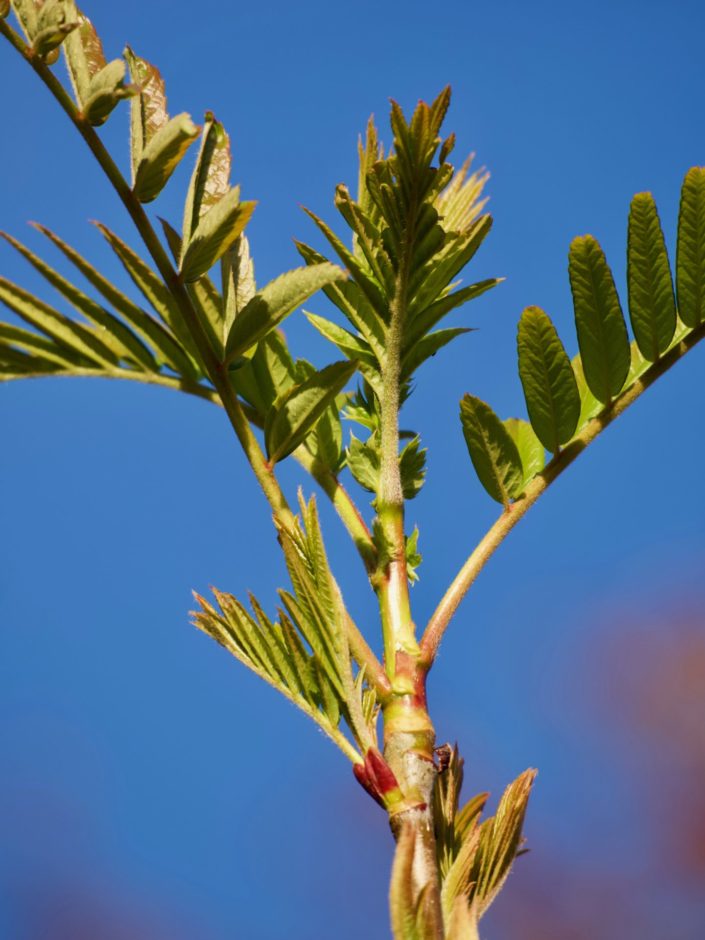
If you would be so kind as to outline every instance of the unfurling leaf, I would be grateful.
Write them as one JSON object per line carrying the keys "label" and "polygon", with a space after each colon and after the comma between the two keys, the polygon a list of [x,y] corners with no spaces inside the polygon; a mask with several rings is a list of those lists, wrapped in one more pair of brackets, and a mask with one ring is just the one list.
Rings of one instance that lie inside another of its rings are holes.
{"label": "unfurling leaf", "polygon": [[134,185],[138,169],[146,148],[154,136],[167,123],[168,118],[164,80],[156,67],[134,53],[130,47],[125,47],[124,56],[129,68],[132,81],[140,91],[131,100],[131,157],[132,179]]}
{"label": "unfurling leaf", "polygon": [[243,233],[225,253],[221,260],[222,286],[224,313],[224,334],[223,338],[224,344],[236,319],[256,293],[256,285],[253,261],[250,254],[249,243],[247,238]]}
{"label": "unfurling leaf", "polygon": [[474,396],[466,394],[460,402],[460,414],[463,432],[471,459],[481,483],[492,498],[507,507],[513,498],[520,494],[523,486],[523,476],[522,465],[517,448],[510,434],[490,406]]}
{"label": "unfurling leaf", "polygon": [[[91,22],[77,7],[73,0],[69,0],[67,5],[70,9],[69,20],[78,22],[78,27],[70,33],[63,45],[70,79],[79,108],[85,111],[91,91],[92,80],[107,65],[101,42]],[[28,5],[35,0],[28,0]]]}
{"label": "unfurling leaf", "polygon": [[231,155],[229,138],[221,123],[209,111],[205,118],[199,155],[191,179],[185,205],[183,225],[183,244],[188,244],[196,231],[202,217],[227,194],[230,188]]}
{"label": "unfurling leaf", "polygon": [[466,898],[464,896],[456,898],[448,923],[448,927],[445,940],[479,940],[478,925],[478,920],[475,906],[470,907]]}
{"label": "unfurling leaf", "polygon": [[257,204],[252,201],[241,202],[239,196],[239,188],[232,189],[208,210],[203,216],[188,243],[184,242],[180,273],[186,282],[193,282],[209,271],[243,232]]}
{"label": "unfurling leaf", "polygon": [[491,904],[503,886],[523,841],[522,829],[528,801],[536,774],[536,770],[527,770],[505,790],[494,817],[483,822],[479,830],[479,843],[469,877],[470,897],[477,908],[478,917],[482,916]]}
{"label": "unfurling leaf", "polygon": [[143,150],[136,170],[133,191],[141,203],[148,203],[156,199],[191,145],[199,135],[200,131],[188,114],[184,113],[173,118],[153,133]]}
{"label": "unfurling leaf", "polygon": [[621,391],[628,374],[630,362],[629,339],[613,277],[599,243],[590,235],[574,238],[569,251],[569,270],[579,347],[587,385],[600,402],[607,404]]}
{"label": "unfurling leaf", "polygon": [[37,12],[36,35],[33,40],[33,48],[38,55],[45,58],[58,49],[68,35],[79,26],[78,20],[71,17],[72,10],[67,0],[47,0]]}
{"label": "unfurling leaf", "polygon": [[678,226],[676,273],[678,310],[681,320],[689,327],[694,328],[705,321],[705,167],[693,167],[687,172],[682,188]]}
{"label": "unfurling leaf", "polygon": [[255,294],[235,319],[227,341],[226,352],[226,362],[232,362],[265,336],[306,300],[323,287],[346,278],[345,272],[335,265],[325,262],[320,264],[295,269],[276,278]]}
{"label": "unfurling leaf", "polygon": [[630,209],[628,231],[627,268],[629,311],[635,338],[641,353],[650,362],[655,361],[668,349],[676,329],[676,309],[669,261],[664,238],[654,199],[650,193],[640,193],[633,197]]}
{"label": "unfurling leaf", "polygon": [[519,323],[517,342],[518,347],[519,371],[531,423],[541,443],[552,453],[556,453],[561,445],[567,443],[574,434],[580,414],[580,398],[571,364],[561,342],[549,317],[539,307],[529,307],[524,310]]}
{"label": "unfurling leaf", "polygon": [[126,62],[120,58],[109,63],[91,78],[84,107],[84,115],[92,126],[101,126],[121,100],[134,96],[137,92],[136,86],[125,85],[126,69]]}
{"label": "unfurling leaf", "polygon": [[304,440],[331,403],[342,390],[356,370],[356,362],[342,361],[333,364],[314,374],[303,382],[292,387],[284,395],[269,411],[265,425],[265,440],[268,457],[272,463],[276,463],[294,451]]}

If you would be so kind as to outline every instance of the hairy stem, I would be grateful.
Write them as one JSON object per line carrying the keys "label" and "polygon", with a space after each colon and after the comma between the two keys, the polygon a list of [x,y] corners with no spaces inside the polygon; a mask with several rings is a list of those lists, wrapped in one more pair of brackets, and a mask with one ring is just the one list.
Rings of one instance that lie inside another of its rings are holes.
{"label": "hairy stem", "polygon": [[600,414],[589,421],[575,438],[547,464],[544,470],[533,479],[520,499],[507,508],[488,531],[471,554],[450,585],[430,619],[421,642],[423,655],[430,668],[444,634],[459,605],[487,562],[517,523],[537,501],[555,479],[611,424],[629,407],[662,375],[666,372],[705,336],[705,324],[701,324],[686,335],[650,367],[623,392]]}

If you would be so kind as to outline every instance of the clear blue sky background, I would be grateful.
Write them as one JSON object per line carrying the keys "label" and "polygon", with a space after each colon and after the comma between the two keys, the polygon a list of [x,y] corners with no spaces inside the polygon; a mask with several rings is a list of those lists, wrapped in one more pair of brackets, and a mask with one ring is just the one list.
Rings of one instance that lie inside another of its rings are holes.
{"label": "clear blue sky background", "polygon": [[[56,925],[42,934],[36,925],[60,896],[147,923],[129,936],[175,940],[383,939],[391,842],[381,814],[355,784],[346,761],[299,714],[187,623],[191,589],[213,584],[242,596],[250,588],[271,608],[284,575],[265,507],[219,410],[167,391],[87,381],[48,380],[0,386],[2,537],[0,555],[0,934],[6,940],[64,940]],[[454,96],[447,127],[457,132],[459,156],[472,150],[489,170],[494,230],[468,275],[507,275],[507,283],[461,312],[455,321],[480,328],[435,359],[422,374],[406,417],[430,449],[428,483],[411,509],[426,557],[414,595],[416,620],[423,624],[456,568],[498,512],[475,479],[457,423],[457,401],[466,390],[487,398],[503,416],[524,410],[515,362],[515,326],[523,305],[540,304],[553,316],[571,353],[576,350],[565,261],[570,238],[589,231],[601,240],[623,288],[627,212],[631,194],[648,188],[656,195],[670,247],[674,240],[680,182],[689,166],[705,163],[702,42],[705,14],[699,2],[492,3],[324,2],[234,4],[124,0],[119,4],[86,3],[112,56],[127,42],[163,69],[172,112],[213,109],[233,135],[235,177],[259,204],[250,232],[260,282],[298,263],[291,237],[314,237],[300,203],[333,220],[333,185],[356,179],[356,139],[371,111],[385,126],[389,95],[408,107],[451,82]],[[601,635],[688,597],[703,605],[703,350],[698,348],[587,453],[510,537],[462,608],[430,681],[439,740],[458,740],[467,760],[467,791],[499,790],[528,765],[541,770],[527,829],[533,845],[571,865],[637,870],[643,863],[643,823],[610,755],[628,744],[583,729],[579,713],[596,690],[581,682],[580,664]],[[0,226],[38,246],[23,224],[37,218],[121,278],[88,220],[97,217],[136,243],[116,200],[79,140],[44,90],[10,48],[0,48],[3,129],[0,153]],[[334,517],[323,512],[344,593],[371,638],[377,628],[364,579]],[[286,327],[294,351],[324,362],[329,351],[297,314]],[[680,907],[679,938],[693,940],[705,933],[705,912],[694,903]],[[180,174],[159,203],[159,213],[179,221],[186,176]],[[104,136],[127,162],[125,108],[111,119]],[[24,264],[3,246],[0,271],[29,286],[36,284]],[[91,940],[112,939],[101,913]],[[486,940],[503,940],[500,928],[488,923]],[[287,470],[291,492],[300,478]]]}

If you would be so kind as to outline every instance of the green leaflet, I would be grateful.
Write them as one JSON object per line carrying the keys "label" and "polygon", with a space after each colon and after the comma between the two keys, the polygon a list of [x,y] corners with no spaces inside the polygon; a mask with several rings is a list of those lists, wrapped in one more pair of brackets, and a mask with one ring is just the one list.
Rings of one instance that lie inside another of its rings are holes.
{"label": "green leaflet", "polygon": [[590,235],[574,238],[569,251],[569,271],[579,345],[586,381],[593,394],[604,404],[608,403],[621,391],[629,370],[630,356],[628,335],[613,277],[599,243]]}
{"label": "green leaflet", "polygon": [[131,158],[132,180],[134,186],[138,168],[146,147],[155,135],[168,121],[165,85],[160,72],[154,65],[139,57],[127,46],[124,51],[124,56],[130,71],[131,80],[139,89],[139,93],[131,99]]}
{"label": "green leaflet", "polygon": [[97,303],[82,292],[18,241],[5,233],[0,232],[0,236],[10,244],[64,297],[81,313],[100,330],[100,338],[117,358],[131,360],[150,371],[156,370],[157,365],[151,353],[128,327]]}
{"label": "green leaflet", "polygon": [[642,354],[648,361],[653,362],[668,349],[676,328],[676,311],[670,267],[664,238],[654,199],[650,193],[640,193],[633,197],[629,214],[627,260],[628,297],[630,318],[636,341]]}
{"label": "green leaflet", "polygon": [[522,492],[535,476],[542,471],[545,465],[545,449],[530,423],[516,418],[509,418],[504,421],[505,426],[516,446],[520,457],[523,473]]}
{"label": "green leaflet", "polygon": [[354,436],[351,431],[349,444],[346,451],[347,464],[353,477],[359,485],[370,492],[377,494],[379,487],[379,482],[381,463],[381,458],[378,444],[376,444],[373,436],[367,442],[363,442]]}
{"label": "green leaflet", "polygon": [[580,397],[569,359],[549,317],[539,307],[526,307],[519,322],[517,342],[520,375],[531,423],[541,443],[553,454],[574,435],[580,413]]}
{"label": "green leaflet", "polygon": [[[0,322],[0,358],[9,351],[13,353],[18,350],[28,354],[28,367],[37,358],[44,372],[44,363],[47,367],[69,371],[75,367],[95,368],[95,363],[76,352],[61,346],[46,337],[13,325]],[[12,346],[12,350],[7,349]]]}
{"label": "green leaflet", "polygon": [[102,125],[120,101],[136,94],[137,89],[133,86],[125,85],[126,69],[126,64],[124,60],[118,59],[109,63],[91,78],[83,108],[84,114],[89,123],[94,126]]}
{"label": "green leaflet", "polygon": [[97,271],[88,261],[50,230],[35,223],[36,228],[49,239],[80,272],[86,279],[108,302],[142,338],[150,344],[156,355],[158,363],[166,365],[174,371],[187,377],[194,377],[193,365],[188,355],[168,329],[135,304]]}
{"label": "green leaflet", "polygon": [[501,283],[503,279],[494,278],[485,280],[450,293],[446,293],[414,316],[405,331],[403,347],[408,351],[445,316],[453,310],[476,298]]}
{"label": "green leaflet", "polygon": [[[38,9],[35,0],[11,0],[10,6],[13,10],[28,41],[32,43],[37,31],[37,25]],[[10,10],[3,7],[3,19],[7,16]]]}
{"label": "green leaflet", "polygon": [[186,282],[192,282],[208,272],[243,232],[257,204],[252,201],[241,202],[239,196],[239,188],[232,189],[208,210],[201,219],[190,240],[184,243],[183,255],[180,267],[180,273]]}
{"label": "green leaflet", "polygon": [[692,329],[705,321],[705,167],[692,167],[686,175],[682,186],[678,225],[676,272],[678,310],[681,320]]}
{"label": "green leaflet", "polygon": [[474,331],[468,328],[446,328],[429,333],[419,340],[402,356],[401,369],[401,375],[402,381],[410,378],[423,362],[436,355],[438,351],[458,336]]}
{"label": "green leaflet", "polygon": [[133,191],[141,203],[148,203],[156,199],[191,145],[200,132],[188,114],[184,113],[173,118],[154,132],[142,152],[135,174]]}
{"label": "green leaflet", "polygon": [[123,265],[128,274],[151,306],[176,336],[193,361],[184,374],[192,378],[199,378],[199,368],[196,364],[200,359],[196,346],[185,324],[173,298],[161,279],[142,259],[109,229],[100,223],[95,223]]}
{"label": "green leaflet", "polygon": [[117,359],[110,349],[100,341],[92,330],[76,322],[69,320],[45,303],[4,278],[0,278],[0,301],[24,320],[54,340],[66,350],[66,359],[73,352],[71,359],[76,365],[85,364],[85,359],[102,367],[111,367],[117,365]]}
{"label": "green leaflet", "polygon": [[282,275],[270,282],[261,290],[256,293],[236,317],[227,340],[225,358],[228,363],[232,362],[265,336],[308,298],[325,286],[345,278],[345,273],[336,265],[325,263],[295,269]]}
{"label": "green leaflet", "polygon": [[200,151],[191,179],[185,205],[183,225],[183,239],[185,244],[189,243],[205,213],[228,194],[230,187],[231,155],[230,150],[230,140],[221,123],[217,121],[212,113],[208,112],[205,118]]}
{"label": "green leaflet", "polygon": [[413,499],[420,491],[425,481],[426,469],[426,460],[427,448],[420,448],[420,438],[417,434],[405,445],[399,456],[399,464],[403,496],[408,500]]}
{"label": "green leaflet", "polygon": [[256,409],[262,426],[269,411],[277,398],[281,396],[297,382],[296,371],[283,334],[277,330],[273,330],[257,345],[254,355],[239,368],[231,373],[231,381],[237,392]]}
{"label": "green leaflet", "polygon": [[471,459],[481,483],[492,498],[508,507],[512,499],[521,493],[523,482],[522,464],[515,444],[502,422],[488,405],[474,396],[466,394],[460,402],[460,414],[463,432]]}
{"label": "green leaflet", "polygon": [[328,366],[287,391],[281,399],[276,402],[267,415],[265,426],[265,442],[268,456],[271,462],[275,463],[287,456],[301,444],[313,428],[317,421],[342,390],[356,370],[356,362],[342,361]]}
{"label": "green leaflet", "polygon": [[377,370],[377,361],[368,343],[361,336],[356,336],[333,322],[317,315],[304,311],[307,318],[317,331],[334,345],[350,359],[355,359]]}

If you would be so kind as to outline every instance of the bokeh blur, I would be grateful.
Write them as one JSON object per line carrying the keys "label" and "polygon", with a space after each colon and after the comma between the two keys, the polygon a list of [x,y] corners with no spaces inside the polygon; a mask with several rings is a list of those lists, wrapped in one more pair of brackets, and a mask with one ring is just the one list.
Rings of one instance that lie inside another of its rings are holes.
{"label": "bokeh blur", "polygon": [[[265,506],[217,408],[162,390],[58,379],[0,385],[0,889],[0,940],[380,940],[388,936],[386,896],[392,846],[382,815],[355,783],[345,760],[294,710],[187,623],[191,589],[253,590],[270,610],[284,575]],[[454,572],[498,511],[475,479],[458,427],[457,402],[466,390],[486,398],[502,416],[524,413],[515,360],[515,325],[525,304],[541,304],[553,318],[571,354],[576,350],[566,269],[569,239],[589,231],[602,242],[623,293],[627,210],[633,192],[653,190],[672,251],[681,179],[690,166],[705,163],[702,42],[705,14],[700,2],[460,2],[432,5],[413,0],[245,4],[84,0],[112,56],[128,43],[163,69],[172,112],[213,109],[233,135],[235,177],[259,204],[250,232],[260,282],[298,263],[291,237],[316,240],[300,203],[334,221],[333,186],[356,178],[356,139],[371,110],[384,126],[389,95],[407,108],[451,82],[455,96],[447,126],[458,134],[458,158],[471,151],[489,170],[494,230],[466,277],[507,276],[506,284],[454,315],[454,323],[478,328],[435,358],[421,375],[404,418],[430,448],[428,483],[410,509],[425,557],[413,595],[417,623],[424,624]],[[702,940],[705,924],[705,504],[699,492],[705,458],[703,350],[698,348],[662,380],[557,483],[498,552],[460,611],[431,676],[430,695],[440,740],[457,741],[466,760],[466,793],[500,790],[529,765],[540,769],[527,823],[528,846],[483,929],[484,940]],[[125,283],[88,219],[98,218],[137,244],[114,196],[45,91],[9,48],[1,48],[0,227],[40,248],[25,220],[40,220]],[[372,642],[378,627],[362,572],[333,513],[323,508],[328,543],[346,599]],[[292,350],[323,364],[331,353],[298,314],[285,324]],[[44,290],[8,247],[0,248],[0,272],[40,292]],[[186,181],[182,171],[157,205],[159,213],[178,224]],[[105,138],[127,164],[127,118],[123,110],[105,128]],[[306,480],[288,466],[283,477],[290,492]]]}

